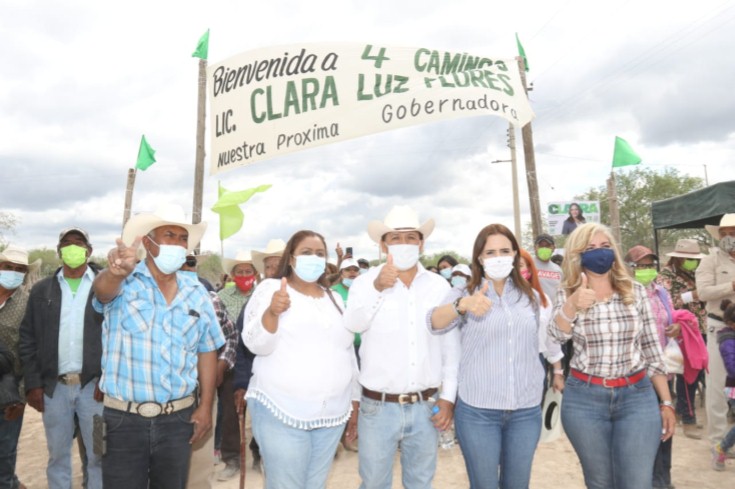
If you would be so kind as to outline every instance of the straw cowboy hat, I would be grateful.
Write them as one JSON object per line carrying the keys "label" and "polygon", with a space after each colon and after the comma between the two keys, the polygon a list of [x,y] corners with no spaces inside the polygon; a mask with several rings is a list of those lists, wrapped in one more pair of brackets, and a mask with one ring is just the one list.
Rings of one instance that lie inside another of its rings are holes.
{"label": "straw cowboy hat", "polygon": [[666,254],[667,257],[676,257],[694,259],[701,259],[707,256],[700,252],[700,248],[698,242],[693,239],[682,238],[677,241],[674,251]]}
{"label": "straw cowboy hat", "polygon": [[40,258],[29,264],[29,254],[25,249],[15,245],[8,245],[0,254],[0,262],[8,262],[16,264],[28,266],[28,271],[31,272],[38,270],[40,268],[42,261]]}
{"label": "straw cowboy hat", "polygon": [[265,251],[252,250],[251,254],[252,256],[252,262],[257,271],[262,273],[264,270],[264,260],[269,257],[281,257],[286,247],[286,242],[280,239],[271,239],[267,245]]}
{"label": "straw cowboy hat", "polygon": [[185,229],[189,232],[187,251],[190,252],[194,250],[201,240],[207,227],[207,223],[203,222],[196,224],[191,224],[187,218],[182,207],[174,204],[162,204],[153,213],[139,213],[130,218],[123,229],[122,240],[129,247],[137,236],[145,236],[151,231],[159,227],[169,225],[178,226]]}
{"label": "straw cowboy hat", "polygon": [[381,243],[382,238],[386,233],[394,231],[417,231],[422,234],[424,240],[426,240],[433,230],[435,225],[434,219],[430,219],[420,225],[418,216],[414,210],[407,206],[400,205],[393,207],[385,218],[383,222],[376,220],[371,221],[368,225],[368,233],[371,239],[377,243]]}
{"label": "straw cowboy hat", "polygon": [[250,264],[255,267],[253,260],[249,251],[238,251],[235,258],[222,258],[222,267],[225,273],[232,274],[233,268],[239,264]]}
{"label": "straw cowboy hat", "polygon": [[720,240],[719,231],[720,227],[735,227],[735,213],[729,213],[722,216],[719,226],[709,225],[705,225],[705,228],[709,233],[715,240]]}

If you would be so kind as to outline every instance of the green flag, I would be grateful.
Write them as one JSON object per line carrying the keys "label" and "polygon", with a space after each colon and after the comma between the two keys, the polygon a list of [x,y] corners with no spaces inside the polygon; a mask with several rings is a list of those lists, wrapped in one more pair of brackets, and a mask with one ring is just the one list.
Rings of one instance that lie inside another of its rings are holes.
{"label": "green flag", "polygon": [[519,56],[523,59],[525,67],[525,71],[528,72],[529,70],[529,66],[525,51],[520,41],[517,32],[515,35],[517,43],[518,52]]}
{"label": "green flag", "polygon": [[220,218],[220,239],[223,240],[235,234],[241,229],[244,215],[239,205],[245,203],[256,193],[268,190],[272,186],[268,184],[236,192],[228,191],[220,184],[218,190],[218,200],[212,208],[212,211],[219,214]]}
{"label": "green flag", "polygon": [[612,166],[614,168],[639,164],[641,159],[626,141],[621,138],[616,136]]}
{"label": "green flag", "polygon": [[208,52],[209,32],[209,28],[201,37],[198,42],[197,47],[191,57],[197,57],[204,60],[208,60]]}
{"label": "green flag", "polygon": [[146,140],[145,136],[143,134],[141,141],[136,165],[136,169],[146,170],[149,167],[155,162],[155,150],[150,146]]}

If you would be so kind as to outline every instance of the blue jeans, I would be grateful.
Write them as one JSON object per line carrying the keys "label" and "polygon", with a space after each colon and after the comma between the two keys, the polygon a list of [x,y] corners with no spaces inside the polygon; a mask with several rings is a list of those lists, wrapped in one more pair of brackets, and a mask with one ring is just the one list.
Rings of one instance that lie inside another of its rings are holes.
{"label": "blue jeans", "polygon": [[566,382],[561,410],[561,417],[564,429],[580,460],[587,488],[594,489],[650,489],[655,458],[660,442],[662,423],[656,395],[649,378],[645,377],[636,384],[617,388],[608,388],[598,385],[588,384],[570,375]]}
{"label": "blue jeans", "polygon": [[47,472],[48,488],[53,489],[67,489],[71,487],[72,479],[71,453],[75,428],[75,413],[78,417],[81,436],[87,450],[88,489],[102,489],[101,459],[92,453],[93,441],[92,437],[93,425],[93,416],[102,414],[103,404],[94,400],[95,382],[90,380],[83,388],[79,385],[65,385],[57,382],[52,398],[44,395],[44,404],[43,421],[49,454]]}
{"label": "blue jeans", "polygon": [[433,401],[425,401],[412,404],[403,404],[373,400],[362,396],[358,421],[358,444],[359,472],[362,479],[360,489],[391,489],[394,457],[399,444],[403,486],[407,489],[431,489],[431,484],[435,473],[438,444],[438,432],[431,421]]}
{"label": "blue jeans", "polygon": [[105,407],[103,415],[107,428],[107,452],[102,458],[104,489],[185,489],[187,481],[191,452],[189,441],[193,433],[193,426],[190,421],[194,406],[169,414],[150,418]]}
{"label": "blue jeans", "polygon": [[17,419],[12,421],[4,420],[3,411],[0,409],[0,489],[17,489],[19,486],[19,482],[15,473],[17,454],[17,447],[22,425],[23,416],[22,415]]}
{"label": "blue jeans", "polygon": [[541,431],[542,419],[540,406],[516,410],[502,410],[475,408],[458,399],[455,411],[455,429],[465,461],[471,489],[520,489],[529,487],[532,462]]}
{"label": "blue jeans", "polygon": [[258,441],[266,475],[266,489],[321,489],[325,487],[329,473],[341,435],[344,429],[344,424],[332,427],[308,430],[292,427],[285,424],[260,402],[254,399],[248,399],[247,403],[251,414],[253,435]]}

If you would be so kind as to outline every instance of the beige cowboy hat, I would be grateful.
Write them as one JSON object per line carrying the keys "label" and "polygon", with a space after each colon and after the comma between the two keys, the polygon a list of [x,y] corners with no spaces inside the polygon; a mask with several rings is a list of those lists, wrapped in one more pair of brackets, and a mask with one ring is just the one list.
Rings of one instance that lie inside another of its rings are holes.
{"label": "beige cowboy hat", "polygon": [[281,257],[286,247],[286,242],[280,239],[271,239],[268,243],[265,250],[263,251],[252,250],[251,254],[252,258],[252,263],[258,272],[264,272],[264,259],[270,257]]}
{"label": "beige cowboy hat", "polygon": [[368,233],[371,239],[377,243],[381,242],[382,238],[386,233],[394,231],[417,231],[421,233],[425,241],[432,232],[436,223],[432,218],[420,225],[417,213],[410,207],[403,205],[393,207],[385,218],[383,222],[376,220],[371,221],[368,225]]}
{"label": "beige cowboy hat", "polygon": [[700,252],[700,248],[698,242],[694,239],[683,238],[678,240],[673,251],[664,255],[668,257],[676,257],[692,259],[701,259],[707,256]]}
{"label": "beige cowboy hat", "polygon": [[542,429],[539,442],[544,443],[551,442],[557,439],[562,435],[563,431],[561,416],[562,393],[557,391],[551,387],[549,387],[544,398],[544,402],[542,410]]}
{"label": "beige cowboy hat", "polygon": [[250,251],[238,251],[235,258],[222,258],[222,268],[226,274],[231,274],[234,267],[239,264],[246,264],[248,263],[252,265],[256,268]]}
{"label": "beige cowboy hat", "polygon": [[194,250],[200,242],[207,228],[207,223],[203,222],[196,224],[191,224],[187,218],[182,207],[174,204],[162,204],[153,212],[140,213],[131,217],[125,225],[122,235],[122,240],[129,247],[137,236],[145,236],[151,231],[159,227],[170,225],[182,227],[187,230],[189,234],[187,251],[190,252]]}
{"label": "beige cowboy hat", "polygon": [[4,250],[0,252],[0,263],[5,262],[28,266],[28,271],[31,272],[38,270],[40,268],[42,261],[40,258],[35,260],[33,263],[29,263],[29,255],[27,250],[21,247],[14,245],[8,245]]}
{"label": "beige cowboy hat", "polygon": [[735,213],[729,213],[722,216],[719,226],[709,225],[705,225],[705,228],[709,233],[715,240],[720,240],[719,231],[720,227],[735,227]]}

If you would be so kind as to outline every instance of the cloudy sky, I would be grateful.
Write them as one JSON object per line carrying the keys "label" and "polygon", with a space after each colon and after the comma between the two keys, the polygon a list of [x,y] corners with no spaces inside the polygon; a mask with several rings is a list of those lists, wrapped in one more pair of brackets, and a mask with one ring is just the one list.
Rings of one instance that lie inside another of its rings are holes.
{"label": "cloudy sky", "polygon": [[[176,202],[191,211],[194,174],[198,61],[190,56],[201,34],[210,28],[210,65],[251,49],[303,42],[377,42],[388,45],[419,46],[505,58],[517,55],[514,33],[518,31],[529,59],[534,136],[541,206],[604,184],[610,169],[614,136],[624,137],[651,168],[671,168],[715,182],[732,180],[735,150],[735,97],[732,93],[735,67],[731,54],[735,49],[735,1],[627,1],[591,2],[582,0],[521,2],[440,1],[291,1],[125,2],[121,4],[73,0],[61,3],[26,0],[0,0],[3,47],[0,51],[0,211],[12,213],[20,222],[5,239],[31,248],[55,246],[60,229],[74,225],[88,229],[98,253],[105,254],[121,231],[127,170],[134,166],[142,133],[157,151],[157,163],[137,176],[133,212],[153,210],[160,202]],[[268,183],[274,187],[244,205],[245,223],[241,232],[224,242],[225,255],[233,256],[238,249],[263,248],[271,237],[286,239],[296,230],[308,228],[324,233],[330,245],[354,246],[357,256],[377,257],[377,249],[365,233],[368,221],[382,218],[394,204],[408,204],[418,211],[422,220],[433,216],[437,224],[425,251],[452,249],[467,256],[478,229],[494,221],[513,226],[510,164],[490,162],[509,158],[504,119],[482,116],[411,127],[299,152],[204,178],[204,219],[211,224],[201,247],[219,252],[217,216],[209,210],[216,200],[217,182],[233,191]],[[520,174],[523,227],[530,220],[524,172]]]}

